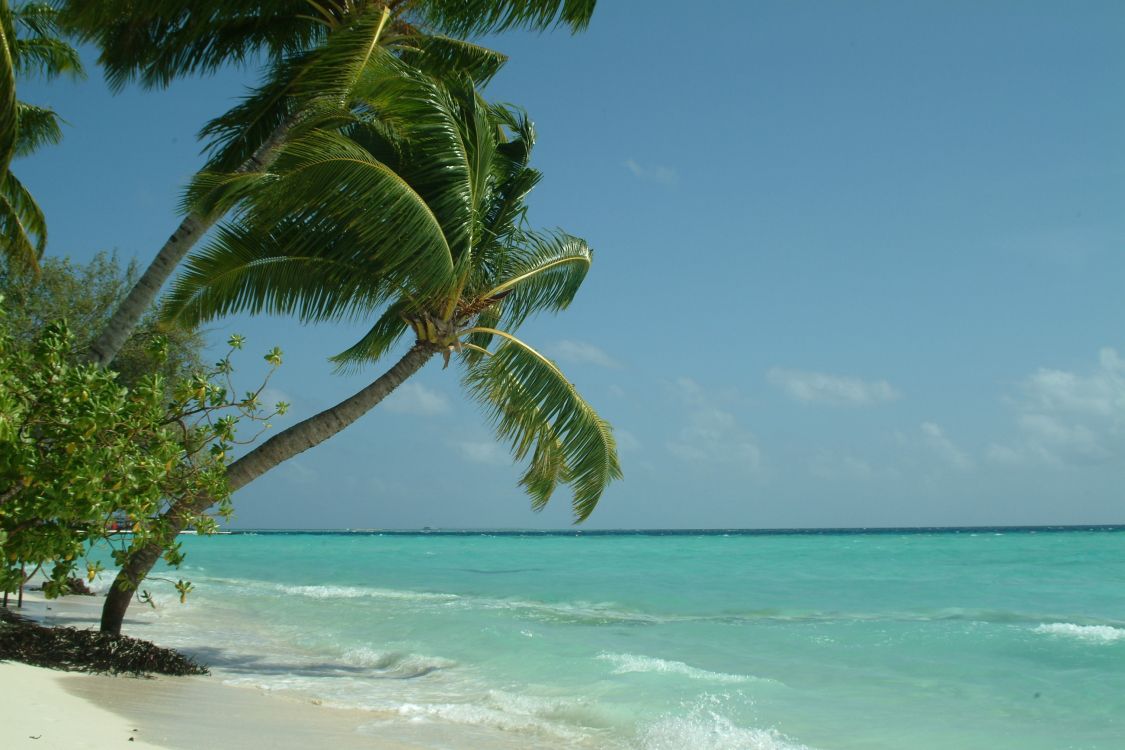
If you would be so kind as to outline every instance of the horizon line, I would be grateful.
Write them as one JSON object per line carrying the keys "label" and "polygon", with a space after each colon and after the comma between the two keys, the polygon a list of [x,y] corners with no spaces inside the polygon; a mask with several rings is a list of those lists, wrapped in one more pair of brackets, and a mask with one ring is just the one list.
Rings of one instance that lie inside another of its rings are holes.
{"label": "horizon line", "polygon": [[1125,531],[1125,523],[1108,524],[1032,524],[953,526],[868,526],[846,527],[705,527],[699,528],[633,527],[589,529],[570,527],[548,529],[511,527],[429,527],[413,528],[335,527],[302,528],[270,527],[223,528],[224,532],[233,534],[254,533],[299,534],[304,533],[319,534],[461,535],[479,534],[576,536],[589,535],[710,535],[733,534],[750,535],[817,534],[943,533],[1012,531],[1016,532]]}

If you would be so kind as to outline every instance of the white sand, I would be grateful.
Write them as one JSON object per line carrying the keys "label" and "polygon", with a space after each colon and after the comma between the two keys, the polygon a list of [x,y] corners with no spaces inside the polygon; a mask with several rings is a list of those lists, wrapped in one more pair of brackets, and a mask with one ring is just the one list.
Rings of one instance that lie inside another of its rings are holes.
{"label": "white sand", "polygon": [[[140,748],[175,750],[233,750],[265,748],[272,750],[422,750],[424,746],[379,738],[377,724],[389,717],[373,712],[332,708],[251,688],[230,686],[213,677],[182,677],[130,678],[57,671],[0,661],[0,750],[23,748],[70,750],[134,750]],[[47,602],[39,594],[28,593],[23,614],[46,624],[94,628],[102,601],[101,597],[73,597]]]}
{"label": "white sand", "polygon": [[268,748],[272,750],[422,750],[421,746],[391,742],[374,735],[361,733],[357,729],[380,718],[370,712],[335,709],[243,688],[226,686],[211,678],[187,677],[131,678],[61,672],[9,662],[0,662],[0,749],[33,748],[40,750],[138,750],[197,750],[204,747],[225,750]]}
{"label": "white sand", "polygon": [[142,733],[124,718],[69,693],[62,685],[62,679],[98,679],[86,675],[72,676],[66,673],[14,663],[0,662],[0,746],[6,749],[33,748],[40,750],[99,750],[103,748],[158,748],[146,741]]}

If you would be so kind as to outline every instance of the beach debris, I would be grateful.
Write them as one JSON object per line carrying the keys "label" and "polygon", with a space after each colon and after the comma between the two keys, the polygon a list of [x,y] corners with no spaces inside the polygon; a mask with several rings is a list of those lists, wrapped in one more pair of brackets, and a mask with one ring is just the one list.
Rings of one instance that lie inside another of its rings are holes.
{"label": "beach debris", "polygon": [[209,674],[209,670],[191,658],[171,649],[161,647],[146,641],[129,637],[67,627],[46,627],[18,615],[4,608],[0,608],[0,659],[61,670],[97,673],[143,675],[159,674],[175,676]]}

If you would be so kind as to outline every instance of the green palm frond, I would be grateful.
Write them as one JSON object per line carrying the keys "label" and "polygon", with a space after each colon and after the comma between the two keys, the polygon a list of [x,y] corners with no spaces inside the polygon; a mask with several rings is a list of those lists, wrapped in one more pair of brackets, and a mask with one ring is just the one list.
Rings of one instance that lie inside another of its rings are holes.
{"label": "green palm frond", "polygon": [[0,193],[19,219],[21,225],[28,236],[34,239],[33,245],[36,251],[36,258],[41,257],[45,248],[47,240],[47,228],[43,212],[37,202],[24,185],[9,171],[0,184]]}
{"label": "green palm frond", "polygon": [[16,72],[21,75],[33,75],[38,74],[50,78],[65,74],[80,78],[85,73],[78,52],[66,42],[56,38],[40,37],[41,38],[19,39],[16,46]]}
{"label": "green palm frond", "polygon": [[7,0],[0,0],[0,177],[7,173],[11,161],[15,154],[18,135],[18,122],[15,75],[16,71],[13,48],[16,38],[10,11]]}
{"label": "green palm frond", "polygon": [[252,90],[239,103],[223,114],[205,124],[196,136],[204,143],[204,150],[208,159],[205,169],[212,172],[233,171],[247,161],[260,145],[285,122],[291,120],[296,114],[299,104],[291,94],[291,83],[305,62],[305,56],[296,56],[277,62],[268,68],[262,84]]}
{"label": "green palm frond", "polygon": [[0,185],[0,247],[10,263],[37,273],[39,261],[46,241],[46,230],[41,211],[29,194],[9,171]]}
{"label": "green palm frond", "polygon": [[[246,195],[238,223],[226,226],[206,251],[188,260],[188,269],[176,283],[169,304],[169,314],[184,320],[198,320],[236,310],[297,314],[306,320],[334,318],[353,308],[331,306],[329,297],[360,296],[365,311],[386,299],[386,289],[414,288],[425,296],[442,295],[452,282],[454,262],[439,222],[422,198],[396,173],[342,134],[315,130],[288,144],[276,159],[272,173],[239,177]],[[303,290],[300,267],[323,259],[334,280],[309,275]]]}
{"label": "green palm frond", "polygon": [[520,480],[520,485],[524,487],[532,499],[532,509],[537,512],[544,509],[559,483],[566,483],[570,481],[570,476],[566,461],[564,446],[552,433],[546,433],[536,443],[532,458],[527,469]]}
{"label": "green palm frond", "polygon": [[[305,51],[325,38],[330,28],[315,16],[312,4],[305,0],[158,0],[140,3],[135,0],[63,0],[61,21],[66,29],[83,41],[96,43],[100,53],[99,59],[111,88],[118,90],[134,79],[146,87],[165,87],[177,78],[188,75],[212,73],[227,65],[245,63],[263,54],[274,60]],[[347,3],[341,0],[320,0],[319,5],[340,12]]]}
{"label": "green palm frond", "polygon": [[523,222],[526,209],[525,199],[541,178],[541,173],[527,166],[536,136],[534,126],[523,110],[509,106],[492,105],[491,113],[498,125],[498,141],[493,166],[494,189],[482,220],[484,231],[483,239],[487,249],[504,246],[502,240],[516,231]]}
{"label": "green palm frond", "polygon": [[384,124],[398,134],[407,150],[398,171],[426,202],[441,224],[454,259],[461,257],[472,244],[474,222],[474,175],[471,151],[472,141],[467,139],[462,120],[484,104],[478,101],[470,83],[457,82],[449,86],[418,72],[404,70],[401,75],[369,82],[359,95]]}
{"label": "green palm frond", "polygon": [[304,99],[321,98],[335,99],[338,105],[344,105],[359,79],[371,65],[387,65],[394,56],[380,45],[380,39],[386,29],[390,14],[389,8],[376,3],[367,6],[350,19],[347,25],[331,34],[309,57],[310,62],[293,82],[295,95]]}
{"label": "green palm frond", "polygon": [[207,171],[232,171],[247,161],[260,145],[284,123],[300,124],[305,129],[321,127],[331,118],[349,119],[349,110],[357,86],[362,79],[369,86],[404,72],[404,65],[378,44],[387,18],[382,12],[369,11],[346,29],[334,34],[320,48],[295,54],[274,62],[267,70],[264,81],[236,106],[206,124],[199,134],[209,155]]}
{"label": "green palm frond", "polygon": [[503,249],[504,245],[503,241],[519,229],[525,218],[526,208],[525,199],[543,177],[539,171],[531,168],[523,168],[501,176],[502,180],[493,191],[491,200],[482,219],[484,241],[490,249]]}
{"label": "green palm frond", "polygon": [[30,2],[23,2],[12,9],[13,21],[24,27],[27,31],[36,36],[60,36],[61,32],[58,24],[59,12],[54,6],[48,3]]}
{"label": "green palm frond", "polygon": [[62,139],[61,120],[56,112],[48,108],[39,107],[22,102],[17,102],[17,117],[19,128],[15,151],[15,156],[24,156],[32,153],[44,145],[60,143]]}
{"label": "green palm frond", "polygon": [[195,174],[185,191],[180,203],[180,211],[185,214],[196,212],[204,216],[225,214],[249,196],[256,187],[275,178],[272,173],[252,172],[219,172],[202,171]]}
{"label": "green palm frond", "polygon": [[[552,465],[565,467],[565,481],[573,490],[572,507],[576,521],[585,520],[593,510],[608,484],[621,476],[612,429],[587,403],[552,362],[521,341],[498,330],[491,331],[507,340],[491,355],[469,365],[464,380],[467,390],[484,405],[500,438],[509,442],[517,456],[525,455],[532,445],[544,455],[529,482],[538,487],[546,487],[542,474]],[[562,459],[550,443],[558,440]],[[540,449],[545,440],[549,445]]]}
{"label": "green palm frond", "polygon": [[[226,65],[246,63],[263,56],[273,61],[311,50],[374,5],[345,0],[153,0],[141,3],[134,0],[60,0],[62,24],[82,41],[95,43],[99,50],[99,61],[112,88],[118,89],[134,79],[147,87],[164,87],[181,76],[212,73]],[[561,24],[576,32],[588,26],[596,0],[414,0],[404,3],[394,3],[395,23],[457,36],[474,35],[513,28],[544,29]]]}
{"label": "green palm frond", "polygon": [[[479,313],[474,324],[474,329],[464,337],[464,341],[474,347],[487,351],[492,343],[494,336],[486,331],[499,327],[501,320],[501,305],[491,305]],[[463,356],[469,364],[476,364],[485,353],[471,349],[463,353]]]}
{"label": "green palm frond", "polygon": [[387,307],[372,327],[358,342],[342,352],[330,358],[335,364],[338,372],[352,372],[378,359],[388,352],[410,328],[402,317],[411,305],[405,300],[398,300]]}
{"label": "green palm frond", "polygon": [[541,30],[558,25],[564,25],[576,32],[587,28],[594,11],[596,0],[426,0],[415,5],[414,12],[421,18],[423,23],[457,36],[476,35],[516,28]]}
{"label": "green palm frond", "polygon": [[[294,315],[304,321],[320,321],[352,317],[367,313],[383,304],[391,290],[356,273],[353,265],[324,255],[303,255],[288,253],[287,238],[297,231],[311,231],[284,221],[271,232],[252,231],[235,224],[224,225],[205,249],[192,255],[164,301],[162,317],[190,326],[237,311]],[[331,243],[332,236],[324,235],[321,239]]]}
{"label": "green palm frond", "polygon": [[461,122],[465,132],[464,138],[471,143],[469,151],[473,198],[473,245],[479,244],[476,239],[481,237],[484,230],[485,208],[493,203],[493,193],[496,187],[493,171],[498,143],[496,135],[496,126],[489,107],[471,88],[473,107],[461,117]]}
{"label": "green palm frond", "polygon": [[435,78],[446,79],[458,76],[468,76],[479,86],[486,85],[499,71],[508,60],[507,55],[479,45],[445,36],[419,34],[395,40],[394,48],[405,63]]}
{"label": "green palm frond", "polygon": [[536,143],[536,132],[534,124],[522,108],[506,104],[491,104],[490,111],[502,134],[497,151],[504,159],[498,160],[497,165],[504,175],[510,175],[528,165],[531,151]]}
{"label": "green palm frond", "polygon": [[[361,266],[428,294],[441,294],[450,287],[455,260],[447,239],[450,233],[431,205],[404,178],[343,135],[316,130],[287,145],[274,164],[274,178],[255,191],[244,213],[250,226],[268,228],[288,218],[299,225],[330,230],[334,235],[333,248],[348,248],[352,256],[363,259]],[[288,254],[307,256],[323,255],[324,238],[314,233],[295,232],[287,240]]]}
{"label": "green palm frond", "polygon": [[592,262],[592,252],[584,240],[559,232],[551,234],[539,234],[524,232],[520,243],[509,250],[506,256],[501,282],[484,293],[483,297],[496,297],[510,291],[502,300],[502,319],[506,328],[514,330],[532,313],[540,310],[558,311],[566,309],[573,300],[585,278]]}

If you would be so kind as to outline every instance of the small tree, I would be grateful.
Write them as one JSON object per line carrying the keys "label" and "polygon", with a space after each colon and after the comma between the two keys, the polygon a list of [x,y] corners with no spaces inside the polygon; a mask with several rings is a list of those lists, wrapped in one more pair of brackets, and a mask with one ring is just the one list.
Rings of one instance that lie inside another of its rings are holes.
{"label": "small tree", "polygon": [[[268,414],[258,402],[262,387],[237,399],[233,394],[229,353],[210,370],[176,382],[171,401],[166,400],[164,378],[155,372],[141,378],[133,388],[122,387],[114,373],[78,361],[79,348],[63,322],[48,325],[34,343],[25,346],[13,337],[4,314],[0,312],[0,548],[3,552],[0,591],[15,591],[27,580],[27,571],[49,570],[44,590],[48,597],[60,595],[92,548],[102,541],[114,547],[113,558],[120,564],[136,546],[159,545],[167,562],[175,567],[183,560],[182,551],[162,513],[173,503],[204,496],[217,505],[217,514],[226,518],[232,512],[225,477],[225,458],[235,440],[235,429],[240,417],[261,422],[286,409],[283,404]],[[199,512],[187,520],[203,534],[215,530],[214,517]],[[166,357],[167,341],[154,339],[151,356],[158,362]],[[86,562],[86,572],[91,579],[101,568],[101,563]],[[175,586],[183,597],[192,586],[182,579]],[[280,365],[280,351],[266,355],[273,367]],[[242,347],[242,338],[231,338],[231,351]],[[117,531],[123,524],[131,534]]]}
{"label": "small tree", "polygon": [[[76,348],[84,351],[100,331],[139,276],[136,262],[131,262],[123,268],[116,254],[103,251],[84,264],[74,262],[69,257],[49,257],[42,261],[38,274],[0,261],[0,293],[5,299],[9,332],[18,345],[31,345],[49,324],[65,318]],[[197,328],[161,325],[154,312],[143,317],[134,333],[126,342],[111,369],[118,373],[118,382],[128,387],[136,386],[143,377],[155,373],[163,375],[168,399],[173,385],[183,378],[204,369],[203,349],[206,342]],[[156,336],[164,338],[167,344],[157,357],[150,344]]]}

